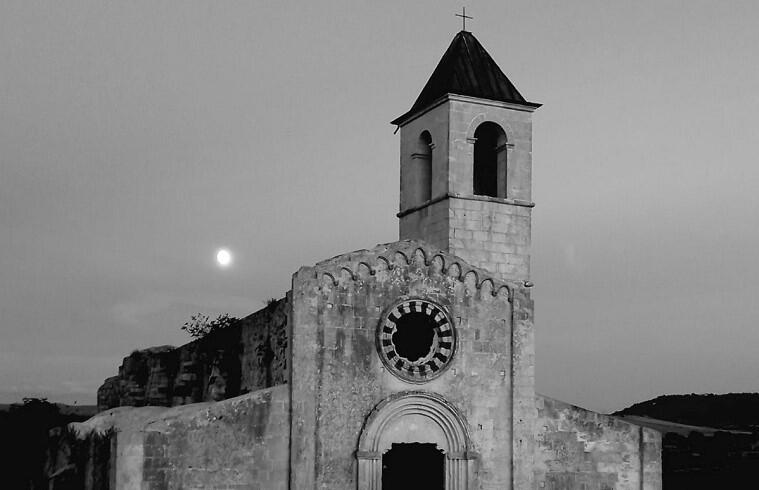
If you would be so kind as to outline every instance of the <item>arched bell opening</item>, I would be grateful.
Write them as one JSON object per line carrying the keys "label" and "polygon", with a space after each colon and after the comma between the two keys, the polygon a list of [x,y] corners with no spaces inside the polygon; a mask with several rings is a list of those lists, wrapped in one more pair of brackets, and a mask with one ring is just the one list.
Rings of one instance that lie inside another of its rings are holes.
{"label": "arched bell opening", "polygon": [[507,138],[503,129],[497,124],[487,121],[478,126],[474,133],[473,194],[477,195],[501,198],[508,198],[507,165]]}
{"label": "arched bell opening", "polygon": [[[392,478],[396,488],[400,490],[406,483],[409,488],[433,488],[443,490],[466,490],[473,487],[475,456],[464,420],[457,410],[442,397],[433,393],[417,391],[397,393],[377,405],[368,418],[361,434],[357,453],[358,465],[358,490],[388,490],[390,482],[383,482],[383,477]],[[412,482],[410,476],[404,481],[400,475],[408,461],[400,462],[402,457],[415,458],[416,468]]]}
{"label": "arched bell opening", "polygon": [[426,130],[419,135],[414,152],[411,156],[411,166],[409,170],[407,182],[409,190],[410,205],[415,206],[421,205],[431,199],[432,187],[432,153],[434,146],[430,132]]}

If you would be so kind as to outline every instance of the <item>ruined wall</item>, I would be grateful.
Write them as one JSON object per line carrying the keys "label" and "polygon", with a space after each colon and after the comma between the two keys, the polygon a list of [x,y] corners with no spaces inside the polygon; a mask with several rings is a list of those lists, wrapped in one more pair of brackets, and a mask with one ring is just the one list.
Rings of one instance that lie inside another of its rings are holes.
{"label": "ruined wall", "polygon": [[252,314],[231,326],[179,347],[164,346],[136,351],[126,357],[120,367],[118,376],[108,378],[98,390],[98,407],[100,411],[119,406],[174,406],[210,400],[220,400],[287,382],[288,317],[290,306],[289,298],[283,298]]}
{"label": "ruined wall", "polygon": [[102,432],[92,431],[85,432],[77,430],[77,423],[51,430],[47,449],[45,470],[48,482],[47,489],[52,490],[66,490],[70,489],[93,490],[107,490],[114,487],[112,480],[112,474],[110,470],[111,456],[111,450],[116,441],[115,432],[110,430]]}
{"label": "ruined wall", "polygon": [[[485,271],[473,269],[457,257],[440,253],[420,242],[404,241],[342,256],[299,271],[293,278],[293,439],[291,488],[328,488],[332,490],[356,489],[358,439],[368,414],[384,398],[410,389],[439,393],[464,416],[477,458],[479,488],[531,488],[532,429],[534,419],[532,305],[527,289],[490,279]],[[376,327],[387,308],[403,297],[427,298],[448,308],[458,333],[458,349],[448,369],[440,376],[420,386],[401,381],[383,367],[375,346]],[[448,456],[474,459],[473,454]]]}
{"label": "ruined wall", "polygon": [[535,462],[535,479],[537,488],[548,490],[661,490],[661,435],[656,431],[628,423],[614,417],[593,412],[542,396],[538,396],[536,402],[538,410]]}
{"label": "ruined wall", "polygon": [[220,489],[239,488],[258,488],[270,490],[284,490],[288,488],[289,422],[289,389],[285,384],[186,412],[166,413],[160,419],[149,422],[144,428],[143,490],[166,490],[186,488]]}
{"label": "ruined wall", "polygon": [[257,488],[269,490],[284,490],[288,488],[290,418],[289,385],[279,385],[223,401],[192,404],[170,408],[158,407],[120,407],[102,412],[84,423],[71,424],[51,437],[48,458],[48,476],[51,490],[78,488],[89,490],[164,490],[196,488],[227,490],[231,488]]}

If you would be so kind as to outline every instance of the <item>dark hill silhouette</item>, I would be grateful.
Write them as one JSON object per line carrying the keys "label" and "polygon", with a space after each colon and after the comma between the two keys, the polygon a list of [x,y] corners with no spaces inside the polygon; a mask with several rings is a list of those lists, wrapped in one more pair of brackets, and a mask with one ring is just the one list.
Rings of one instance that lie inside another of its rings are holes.
{"label": "dark hill silhouette", "polygon": [[97,408],[93,406],[72,406],[48,402],[45,398],[24,398],[22,403],[6,405],[0,405],[0,430],[5,442],[0,448],[0,488],[19,490],[48,488],[47,476],[44,471],[49,431],[56,427],[61,427],[71,422],[80,422],[92,416]]}
{"label": "dark hill silhouette", "polygon": [[667,395],[633,405],[613,414],[635,423],[653,428],[663,433],[663,490],[685,489],[692,490],[746,488],[757,488],[755,483],[759,478],[759,393],[730,393],[721,395],[711,394]]}
{"label": "dark hill silhouette", "polygon": [[663,395],[651,400],[635,404],[613,414],[617,416],[634,415],[647,417],[690,425],[711,427],[729,430],[745,430],[759,432],[759,393],[730,393],[722,394]]}

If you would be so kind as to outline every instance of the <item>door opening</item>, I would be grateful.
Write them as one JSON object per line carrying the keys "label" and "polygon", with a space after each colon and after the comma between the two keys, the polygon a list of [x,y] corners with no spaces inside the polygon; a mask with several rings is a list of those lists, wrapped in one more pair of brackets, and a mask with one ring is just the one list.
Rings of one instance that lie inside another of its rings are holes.
{"label": "door opening", "polygon": [[445,466],[444,454],[435,444],[427,443],[394,443],[389,451],[382,456],[382,490],[444,490],[445,484]]}

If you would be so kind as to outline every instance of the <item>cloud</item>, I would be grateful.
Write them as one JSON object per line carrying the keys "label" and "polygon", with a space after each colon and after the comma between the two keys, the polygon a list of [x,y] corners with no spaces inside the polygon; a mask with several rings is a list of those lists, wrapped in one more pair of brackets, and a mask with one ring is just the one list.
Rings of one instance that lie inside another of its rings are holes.
{"label": "cloud", "polygon": [[580,265],[578,258],[575,244],[570,242],[566,242],[562,244],[562,251],[565,264],[570,269],[575,271],[579,269]]}
{"label": "cloud", "polygon": [[143,327],[150,324],[157,317],[180,310],[188,310],[194,313],[199,312],[211,314],[215,312],[227,312],[246,315],[264,306],[249,298],[235,296],[197,294],[175,294],[167,292],[160,292],[141,296],[125,302],[118,303],[111,308],[111,315],[116,322],[122,325],[130,327]]}
{"label": "cloud", "polygon": [[58,391],[64,392],[72,394],[83,394],[90,395],[96,392],[102,381],[93,382],[73,381],[70,380],[61,382],[61,388],[58,389]]}

